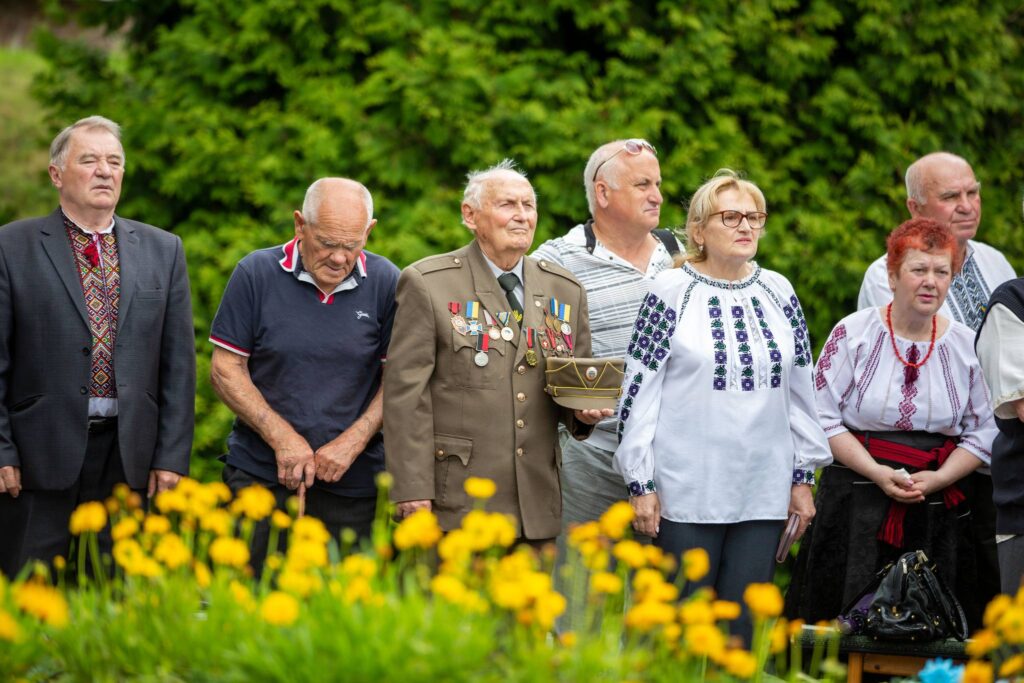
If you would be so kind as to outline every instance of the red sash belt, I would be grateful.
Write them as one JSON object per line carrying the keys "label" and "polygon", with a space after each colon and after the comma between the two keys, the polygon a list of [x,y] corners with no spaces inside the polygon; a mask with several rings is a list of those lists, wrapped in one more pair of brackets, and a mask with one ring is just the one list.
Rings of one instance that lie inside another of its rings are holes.
{"label": "red sash belt", "polygon": [[[877,458],[922,470],[929,469],[932,463],[937,463],[936,469],[942,466],[957,445],[952,439],[947,439],[942,446],[925,451],[894,442],[874,437],[866,437],[861,433],[852,432],[859,442],[865,445],[870,455]],[[878,539],[898,548],[903,546],[903,525],[908,506],[904,503],[892,500],[887,515],[877,535]],[[966,498],[955,483],[943,489],[944,502],[947,508],[953,508]]]}

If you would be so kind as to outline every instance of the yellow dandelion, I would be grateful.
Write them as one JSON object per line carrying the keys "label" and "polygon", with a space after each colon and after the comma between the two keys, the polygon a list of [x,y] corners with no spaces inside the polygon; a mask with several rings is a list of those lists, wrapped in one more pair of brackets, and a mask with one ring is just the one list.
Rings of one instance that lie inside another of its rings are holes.
{"label": "yellow dandelion", "polygon": [[682,635],[682,626],[676,623],[669,623],[664,626],[662,630],[662,637],[669,643],[676,643]]}
{"label": "yellow dandelion", "polygon": [[219,537],[212,542],[209,548],[209,554],[210,558],[215,564],[237,568],[241,568],[247,564],[250,556],[248,546],[240,539],[225,537]]}
{"label": "yellow dandelion", "polygon": [[270,515],[277,505],[273,494],[267,489],[258,485],[254,485],[241,489],[229,508],[235,515],[242,515],[254,521],[259,521]]}
{"label": "yellow dandelion", "polygon": [[250,589],[244,584],[236,580],[232,580],[229,585],[229,589],[232,596],[236,603],[240,606],[247,612],[253,612],[256,608],[256,601]]}
{"label": "yellow dandelion", "polygon": [[294,540],[288,547],[286,558],[287,563],[298,571],[304,571],[314,568],[321,568],[326,566],[328,562],[328,554],[327,549],[323,544],[306,540]]}
{"label": "yellow dandelion", "polygon": [[1018,653],[1008,658],[1000,665],[999,674],[1000,678],[1015,676],[1024,670],[1024,654]]}
{"label": "yellow dandelion", "polygon": [[983,657],[1000,645],[1000,641],[995,632],[990,629],[981,629],[972,634],[971,638],[965,645],[965,651],[967,655],[973,658],[979,658]]}
{"label": "yellow dandelion", "polygon": [[768,583],[751,584],[745,589],[743,599],[755,617],[760,618],[774,618],[781,614],[783,606],[783,599],[779,590],[774,584]]}
{"label": "yellow dandelion", "polygon": [[1013,604],[1013,600],[1009,595],[1001,594],[993,598],[986,607],[984,613],[983,622],[986,627],[992,627],[998,622],[1000,618]]}
{"label": "yellow dandelion", "polygon": [[343,599],[346,604],[353,604],[359,602],[367,603],[371,602],[374,595],[369,581],[362,577],[354,577],[345,588]]}
{"label": "yellow dandelion", "polygon": [[473,498],[480,500],[487,500],[494,496],[496,492],[496,485],[494,481],[490,479],[478,477],[468,477],[464,484],[464,488],[467,494]]}
{"label": "yellow dandelion", "polygon": [[107,511],[103,503],[98,501],[89,501],[81,504],[72,512],[69,523],[69,527],[72,534],[77,535],[90,532],[95,533],[103,529],[107,522]]}
{"label": "yellow dandelion", "polygon": [[139,524],[133,517],[125,517],[117,522],[113,527],[111,533],[114,541],[118,541],[133,537],[139,530]]}
{"label": "yellow dandelion", "polygon": [[592,592],[596,594],[604,594],[613,595],[621,593],[623,586],[623,581],[618,575],[608,572],[596,572],[591,578],[590,583]]}
{"label": "yellow dandelion", "polygon": [[171,529],[171,525],[168,518],[160,515],[147,515],[143,523],[143,530],[145,534],[156,535],[168,533]]}
{"label": "yellow dandelion", "polygon": [[[173,489],[163,491],[157,494],[154,500],[154,504],[159,511],[165,515],[173,513],[184,513],[188,508],[189,502],[184,489],[180,485]],[[186,481],[183,478],[182,482]]]}
{"label": "yellow dandelion", "polygon": [[672,605],[653,601],[644,601],[632,606],[626,614],[625,625],[630,628],[642,631],[648,631],[656,626],[673,623],[676,611]]}
{"label": "yellow dandelion", "polygon": [[316,574],[297,570],[286,564],[284,568],[277,578],[277,585],[279,589],[301,597],[307,597],[312,594],[321,590],[323,586],[323,582],[320,576]]}
{"label": "yellow dandelion", "polygon": [[458,578],[448,575],[437,575],[431,581],[430,586],[431,592],[453,604],[461,604],[466,594],[467,590],[465,586]]}
{"label": "yellow dandelion", "polygon": [[697,600],[693,600],[683,603],[679,610],[679,616],[680,622],[687,625],[698,624],[713,624],[715,621],[715,613],[711,605],[705,601]]}
{"label": "yellow dandelion", "polygon": [[716,621],[730,621],[739,618],[741,611],[741,606],[737,603],[732,601],[718,600],[714,600],[711,605]]}
{"label": "yellow dandelion", "polygon": [[789,639],[788,625],[785,619],[780,619],[774,625],[770,634],[770,650],[772,654],[777,654],[786,649]]}
{"label": "yellow dandelion", "polygon": [[642,545],[636,541],[632,540],[622,540],[615,544],[613,548],[613,554],[615,558],[626,564],[631,568],[638,569],[646,565],[647,559]]}
{"label": "yellow dandelion", "polygon": [[221,508],[208,511],[200,516],[199,523],[202,530],[208,531],[218,536],[226,536],[231,535],[234,527],[234,519],[229,511]]}
{"label": "yellow dandelion", "polygon": [[275,510],[271,516],[271,522],[274,527],[281,529],[288,529],[292,523],[292,519],[288,514],[281,510]]}
{"label": "yellow dandelion", "polygon": [[698,656],[718,657],[724,652],[726,642],[725,635],[715,625],[705,624],[694,624],[687,627],[685,631],[685,643],[687,651]]}
{"label": "yellow dandelion", "polygon": [[341,563],[341,571],[345,574],[351,576],[361,576],[368,579],[372,578],[376,574],[377,568],[377,562],[372,558],[362,554],[357,553],[346,556]]}
{"label": "yellow dandelion", "polygon": [[159,561],[172,570],[184,565],[191,560],[191,551],[178,535],[172,534],[167,534],[162,537],[153,551],[154,558]]}
{"label": "yellow dandelion", "polygon": [[434,546],[441,539],[442,533],[436,517],[430,510],[420,509],[405,518],[399,525],[394,534],[394,542],[399,551],[414,547],[426,549]]}
{"label": "yellow dandelion", "polygon": [[993,679],[993,669],[991,663],[984,661],[969,661],[966,665],[959,683],[992,683]]}
{"label": "yellow dandelion", "polygon": [[69,609],[66,601],[59,591],[54,588],[34,581],[15,586],[12,591],[15,605],[24,612],[30,614],[56,628],[62,628],[66,626],[69,620]]}
{"label": "yellow dandelion", "polygon": [[599,521],[600,528],[602,533],[613,540],[617,540],[621,539],[629,528],[635,516],[635,514],[630,503],[626,501],[619,501],[612,505],[600,516]]}
{"label": "yellow dandelion", "polygon": [[682,559],[683,573],[687,580],[693,582],[698,581],[706,576],[710,568],[709,557],[707,551],[702,548],[694,548],[683,552]]}
{"label": "yellow dandelion", "polygon": [[537,625],[546,631],[550,631],[553,627],[555,620],[565,612],[567,602],[564,596],[555,591],[549,591],[537,598],[534,607],[535,616]]}
{"label": "yellow dandelion", "polygon": [[596,540],[599,536],[601,532],[599,523],[596,521],[590,521],[585,523],[573,525],[569,530],[568,535],[568,541],[570,546],[578,548],[582,542]]}
{"label": "yellow dandelion", "polygon": [[207,565],[201,562],[195,562],[193,568],[193,572],[196,578],[197,585],[202,588],[207,588],[210,586],[212,578],[210,570]]}
{"label": "yellow dandelion", "polygon": [[314,517],[309,516],[305,516],[295,520],[292,524],[290,535],[290,540],[292,543],[301,542],[307,542],[325,545],[329,542],[331,537],[322,521]]}
{"label": "yellow dandelion", "polygon": [[20,628],[16,620],[6,611],[0,610],[0,640],[5,640],[11,642],[17,642],[21,636]]}
{"label": "yellow dandelion", "polygon": [[1013,605],[1007,609],[1001,614],[996,622],[996,631],[1001,635],[1003,640],[1010,644],[1019,644],[1024,642],[1024,607]]}
{"label": "yellow dandelion", "polygon": [[287,626],[293,624],[299,616],[299,603],[294,597],[284,592],[274,591],[265,598],[260,608],[260,614],[263,620],[273,625],[280,626]]}
{"label": "yellow dandelion", "polygon": [[757,668],[757,661],[755,656],[751,653],[747,651],[739,649],[734,649],[725,653],[724,658],[724,665],[728,673],[740,679],[746,680],[753,677]]}

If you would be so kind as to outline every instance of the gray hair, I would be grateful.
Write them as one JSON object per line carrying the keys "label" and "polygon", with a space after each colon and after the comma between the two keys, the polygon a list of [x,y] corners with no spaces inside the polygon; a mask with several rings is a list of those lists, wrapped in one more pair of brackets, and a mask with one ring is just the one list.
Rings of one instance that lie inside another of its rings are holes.
{"label": "gray hair", "polygon": [[[320,178],[312,183],[306,191],[301,212],[306,223],[316,225],[318,221],[318,214],[323,198],[326,181],[335,180],[335,178]],[[371,193],[362,183],[349,179],[343,179],[358,186],[367,215],[366,226],[368,228],[373,219],[373,201]]]}
{"label": "gray hair", "polygon": [[584,187],[589,211],[592,217],[597,206],[595,184],[597,174],[599,170],[604,173],[604,181],[612,189],[618,189],[619,181],[621,154],[624,145],[631,140],[651,147],[649,142],[642,138],[629,138],[609,142],[600,146],[592,153],[584,169]]}
{"label": "gray hair", "polygon": [[927,168],[939,160],[950,161],[958,161],[969,167],[971,165],[965,159],[957,155],[942,150],[924,155],[912,163],[907,169],[905,175],[905,184],[908,198],[921,205],[926,204],[927,198],[925,187],[925,183],[928,176]]}
{"label": "gray hair", "polygon": [[[63,170],[67,159],[68,149],[72,134],[79,129],[101,129],[111,133],[121,144],[121,129],[119,125],[110,119],[98,115],[94,115],[79,120],[63,129],[54,139],[50,146],[50,164]],[[122,145],[122,161],[124,161],[124,153]]]}
{"label": "gray hair", "polygon": [[475,209],[481,209],[484,185],[496,176],[503,173],[511,173],[528,182],[526,174],[518,168],[517,164],[512,158],[505,158],[500,162],[488,168],[481,170],[474,170],[467,174],[467,183],[464,190],[463,203],[468,205]]}

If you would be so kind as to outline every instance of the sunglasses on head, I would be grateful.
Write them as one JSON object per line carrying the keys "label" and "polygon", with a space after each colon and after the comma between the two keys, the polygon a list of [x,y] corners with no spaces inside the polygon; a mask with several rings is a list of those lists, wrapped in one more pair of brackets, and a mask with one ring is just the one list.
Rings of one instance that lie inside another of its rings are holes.
{"label": "sunglasses on head", "polygon": [[653,145],[642,139],[631,139],[626,141],[623,147],[615,152],[600,163],[595,170],[592,180],[592,182],[596,182],[598,173],[602,167],[619,154],[623,152],[633,156],[641,154],[644,149],[648,150],[655,156],[657,156],[657,152]]}

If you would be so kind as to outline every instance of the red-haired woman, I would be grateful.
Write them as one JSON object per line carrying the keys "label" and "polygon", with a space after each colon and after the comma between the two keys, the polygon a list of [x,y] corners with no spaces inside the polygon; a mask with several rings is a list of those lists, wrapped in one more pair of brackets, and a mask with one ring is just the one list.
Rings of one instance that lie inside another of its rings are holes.
{"label": "red-haired woman", "polygon": [[973,348],[974,334],[968,327],[937,314],[960,263],[955,238],[948,228],[930,219],[916,218],[901,224],[887,239],[887,265],[894,301],[886,306],[861,310],[841,320],[834,328],[819,357],[814,377],[818,416],[835,460],[821,477],[816,499],[817,516],[802,545],[787,601],[787,614],[812,622],[833,619],[866,585],[880,568],[906,551],[921,549],[939,566],[941,575],[953,586],[973,625],[977,625],[983,605],[976,605],[971,591],[976,575],[973,552],[967,552],[969,515],[956,482],[989,460],[991,444],[996,434],[989,393]]}

